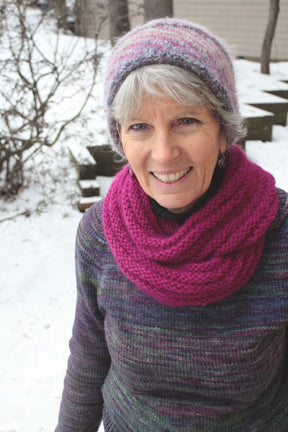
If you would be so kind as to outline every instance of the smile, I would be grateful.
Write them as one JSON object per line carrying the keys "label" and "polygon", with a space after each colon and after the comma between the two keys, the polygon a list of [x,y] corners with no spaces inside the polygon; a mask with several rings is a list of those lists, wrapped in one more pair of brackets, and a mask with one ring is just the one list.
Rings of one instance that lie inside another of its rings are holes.
{"label": "smile", "polygon": [[190,167],[188,168],[175,173],[169,174],[163,174],[152,172],[153,176],[155,177],[162,182],[167,183],[171,183],[175,182],[183,177],[189,172],[190,172],[192,168]]}

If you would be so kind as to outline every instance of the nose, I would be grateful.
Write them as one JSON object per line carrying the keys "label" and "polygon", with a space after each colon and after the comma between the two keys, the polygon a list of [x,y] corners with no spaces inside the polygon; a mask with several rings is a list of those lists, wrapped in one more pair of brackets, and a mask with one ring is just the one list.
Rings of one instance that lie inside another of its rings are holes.
{"label": "nose", "polygon": [[166,131],[162,131],[155,134],[152,150],[152,158],[156,161],[162,164],[166,164],[173,161],[179,157],[180,153],[180,149],[177,144],[176,140]]}

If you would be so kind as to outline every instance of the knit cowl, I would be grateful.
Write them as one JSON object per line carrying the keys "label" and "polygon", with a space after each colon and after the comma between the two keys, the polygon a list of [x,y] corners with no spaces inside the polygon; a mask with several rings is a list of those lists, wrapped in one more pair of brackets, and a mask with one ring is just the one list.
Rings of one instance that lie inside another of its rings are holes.
{"label": "knit cowl", "polygon": [[278,197],[273,176],[249,160],[239,146],[232,146],[227,153],[227,163],[222,183],[218,191],[201,209],[194,213],[181,225],[171,219],[165,219],[153,212],[149,198],[141,187],[135,175],[131,177],[127,166],[117,175],[104,200],[103,217],[105,236],[120,270],[147,295],[168,306],[199,306],[218,301],[230,295],[240,288],[250,279],[258,264],[264,244],[265,235],[276,215],[278,208]]}

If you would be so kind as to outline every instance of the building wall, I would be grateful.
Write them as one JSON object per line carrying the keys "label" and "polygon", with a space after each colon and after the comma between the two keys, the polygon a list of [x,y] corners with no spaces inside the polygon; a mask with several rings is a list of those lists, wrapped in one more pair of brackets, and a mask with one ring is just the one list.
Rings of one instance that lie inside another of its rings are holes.
{"label": "building wall", "polygon": [[[269,9],[269,0],[174,0],[174,16],[180,18],[196,22],[207,27],[217,35],[222,38],[235,49],[235,54],[242,57],[259,59],[261,54],[262,44],[268,19]],[[288,60],[288,0],[281,0],[276,32],[273,42],[271,58],[275,60]],[[85,35],[92,37],[95,33],[95,29],[99,30],[99,23],[103,20],[103,16],[107,13],[107,0],[76,0],[87,3],[85,23]],[[130,19],[132,27],[144,23],[142,4],[143,0],[133,0],[129,1]],[[101,30],[98,37],[104,38],[108,38],[109,32],[108,23],[106,19],[101,25]]]}
{"label": "building wall", "polygon": [[[268,19],[269,9],[269,0],[219,0],[215,1],[207,0],[174,0],[174,15],[180,18],[187,19],[201,24],[206,26],[233,46],[235,46],[237,55],[247,57],[258,58],[261,54],[262,44]],[[281,0],[276,32],[273,42],[272,49],[272,58],[277,59],[288,59],[288,0]]]}

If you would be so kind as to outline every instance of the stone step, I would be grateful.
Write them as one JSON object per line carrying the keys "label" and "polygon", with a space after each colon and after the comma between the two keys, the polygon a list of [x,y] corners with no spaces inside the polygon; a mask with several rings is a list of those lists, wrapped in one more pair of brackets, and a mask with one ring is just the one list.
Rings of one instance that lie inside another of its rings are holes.
{"label": "stone step", "polygon": [[267,92],[257,91],[254,90],[251,94],[248,93],[244,95],[242,93],[240,100],[242,104],[250,105],[255,107],[272,113],[273,115],[273,124],[281,125],[285,126],[287,124],[288,100]]}
{"label": "stone step", "polygon": [[257,108],[270,112],[274,115],[273,120],[273,124],[287,125],[288,99],[288,85],[285,81],[288,75],[280,75],[280,71],[277,72],[277,65],[272,63],[270,68],[274,70],[272,75],[260,73],[260,64],[243,59],[238,59],[234,62],[238,96],[241,104],[248,104]]}
{"label": "stone step", "polygon": [[247,135],[246,140],[260,140],[264,142],[267,141],[271,141],[272,139],[273,117],[274,117],[272,113],[255,107],[253,106],[240,103],[240,110],[241,114],[246,121],[247,125],[247,131],[248,131]]}
{"label": "stone step", "polygon": [[261,91],[275,95],[288,100],[288,84],[281,80],[277,79],[277,77],[267,74],[262,74],[258,72],[250,72],[249,74],[248,81],[257,89]]}
{"label": "stone step", "polygon": [[88,179],[86,180],[79,180],[78,183],[82,196],[83,197],[99,196],[100,194],[100,186],[98,181],[96,180],[98,179]]}
{"label": "stone step", "polygon": [[87,147],[82,146],[77,143],[69,144],[69,150],[77,170],[78,174],[80,180],[89,179],[95,179],[97,171],[97,164],[95,160],[89,151]]}
{"label": "stone step", "polygon": [[98,196],[92,196],[90,197],[83,197],[79,199],[78,205],[78,209],[82,212],[84,212],[94,204],[102,199],[102,197]]}

